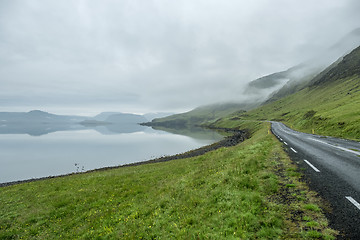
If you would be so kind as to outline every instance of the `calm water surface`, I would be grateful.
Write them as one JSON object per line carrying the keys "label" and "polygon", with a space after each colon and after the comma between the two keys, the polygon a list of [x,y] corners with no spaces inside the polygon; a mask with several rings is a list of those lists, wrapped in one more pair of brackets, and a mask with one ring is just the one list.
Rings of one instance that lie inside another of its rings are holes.
{"label": "calm water surface", "polygon": [[52,132],[38,136],[32,136],[26,133],[8,134],[0,134],[0,183],[35,178],[85,171],[98,168],[120,165],[147,160],[165,155],[169,155],[180,153],[219,141],[223,137],[217,133],[202,129],[198,132],[184,133],[191,136],[189,136],[154,130],[150,128],[143,127],[134,131],[125,131],[119,132],[113,131],[104,130],[100,128],[62,131]]}

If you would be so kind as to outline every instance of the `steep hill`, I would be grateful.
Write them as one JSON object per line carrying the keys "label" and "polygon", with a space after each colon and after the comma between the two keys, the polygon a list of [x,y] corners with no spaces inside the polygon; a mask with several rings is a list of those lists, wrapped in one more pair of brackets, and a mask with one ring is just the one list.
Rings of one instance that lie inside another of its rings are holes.
{"label": "steep hill", "polygon": [[247,113],[237,114],[228,117],[217,122],[217,125],[236,125],[242,120],[275,120],[284,122],[296,129],[310,133],[314,132],[319,134],[328,135],[352,139],[360,139],[360,46],[344,57],[336,66],[326,70],[313,79],[310,83],[301,90],[288,96],[273,102],[264,105]]}
{"label": "steep hill", "polygon": [[327,71],[320,75],[316,77],[311,81],[310,86],[315,86],[324,84],[328,84],[331,82],[340,80],[349,77],[349,76],[360,75],[360,46],[355,49],[349,54],[345,56],[342,60],[337,63],[336,66],[331,68]]}

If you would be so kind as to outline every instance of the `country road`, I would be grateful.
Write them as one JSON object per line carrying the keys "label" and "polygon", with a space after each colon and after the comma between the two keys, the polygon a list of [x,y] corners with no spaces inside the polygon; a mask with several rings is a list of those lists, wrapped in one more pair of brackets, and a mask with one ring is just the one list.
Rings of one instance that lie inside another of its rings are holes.
{"label": "country road", "polygon": [[309,182],[310,187],[317,192],[331,205],[331,211],[327,213],[331,226],[340,231],[342,235],[338,239],[360,239],[360,143],[353,141],[297,132],[278,122],[272,122],[272,133],[283,143],[292,160],[302,169],[304,169],[304,173],[305,177]]}

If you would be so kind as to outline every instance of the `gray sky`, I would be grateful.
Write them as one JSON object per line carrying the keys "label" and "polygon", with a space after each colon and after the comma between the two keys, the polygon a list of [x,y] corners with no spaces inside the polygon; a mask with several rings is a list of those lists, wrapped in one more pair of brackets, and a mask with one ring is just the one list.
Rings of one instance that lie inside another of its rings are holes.
{"label": "gray sky", "polygon": [[25,111],[37,109],[58,113],[94,114],[103,111],[143,112],[154,111],[184,111],[201,105],[220,101],[243,100],[241,90],[246,83],[259,77],[278,71],[284,70],[310,58],[317,52],[321,52],[335,43],[350,31],[360,26],[360,1],[356,0],[236,0],[116,0],[0,0],[0,111]]}

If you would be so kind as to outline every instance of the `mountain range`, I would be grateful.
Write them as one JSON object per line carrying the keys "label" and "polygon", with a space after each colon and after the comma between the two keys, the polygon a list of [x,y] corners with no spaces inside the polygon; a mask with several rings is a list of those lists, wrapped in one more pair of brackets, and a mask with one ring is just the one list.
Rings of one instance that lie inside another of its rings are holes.
{"label": "mountain range", "polygon": [[150,117],[162,116],[166,116],[166,113],[155,113],[149,114],[147,119],[144,115],[114,112],[104,112],[92,117],[68,115],[58,115],[38,110],[33,110],[28,112],[0,112],[0,134],[28,134],[34,136],[38,136],[58,131],[82,130],[85,129],[94,129],[103,134],[131,133],[132,132],[142,131],[146,128],[138,124],[141,123],[146,122],[153,119]]}

